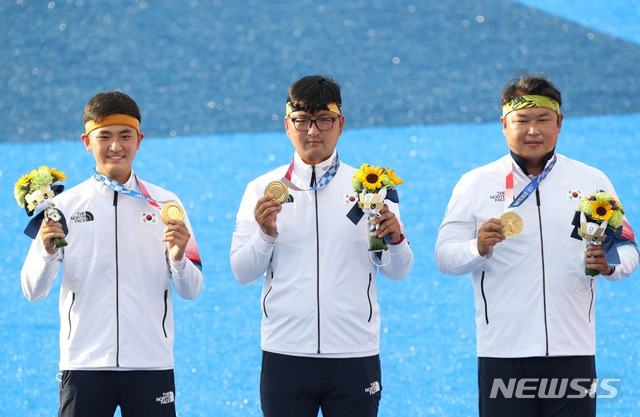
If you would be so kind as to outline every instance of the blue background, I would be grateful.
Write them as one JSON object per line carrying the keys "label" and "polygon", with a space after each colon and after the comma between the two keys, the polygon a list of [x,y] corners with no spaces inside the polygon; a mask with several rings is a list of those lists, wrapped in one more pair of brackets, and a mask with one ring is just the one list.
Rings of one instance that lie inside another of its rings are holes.
{"label": "blue background", "polygon": [[[402,283],[381,279],[383,391],[380,416],[472,416],[477,414],[475,335],[473,297],[469,277],[441,276],[433,263],[434,239],[452,189],[463,172],[501,157],[507,150],[499,124],[499,94],[504,84],[523,69],[546,72],[563,93],[565,121],[557,150],[601,169],[611,177],[633,226],[640,227],[639,143],[640,107],[640,1],[579,2],[525,1],[302,1],[295,3],[251,1],[39,1],[19,0],[0,3],[0,83],[3,95],[0,105],[0,221],[5,243],[0,263],[2,309],[0,313],[0,382],[6,392],[1,416],[52,416],[57,413],[58,279],[49,298],[30,304],[20,292],[19,274],[30,240],[21,233],[28,219],[14,202],[12,188],[19,176],[44,163],[67,172],[67,188],[89,177],[95,161],[80,143],[82,107],[97,92],[117,89],[129,93],[141,106],[145,139],[133,166],[141,177],[177,192],[187,207],[203,258],[206,285],[202,295],[191,303],[175,297],[177,406],[179,416],[259,416],[259,284],[242,288],[231,276],[228,253],[237,208],[245,185],[251,179],[290,160],[292,148],[281,128],[287,85],[306,74],[331,74],[342,85],[347,127],[338,145],[341,159],[354,166],[365,162],[393,167],[406,182],[399,189],[405,226],[417,259],[411,275]],[[640,309],[637,274],[622,282],[599,281],[596,308],[598,320],[597,362],[599,378],[619,378],[617,398],[598,401],[599,416],[632,416],[640,414]]]}

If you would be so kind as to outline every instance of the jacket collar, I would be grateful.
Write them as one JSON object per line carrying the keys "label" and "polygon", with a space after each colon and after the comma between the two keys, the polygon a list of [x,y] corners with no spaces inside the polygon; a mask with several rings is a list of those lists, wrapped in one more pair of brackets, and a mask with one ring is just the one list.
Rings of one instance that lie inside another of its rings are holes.
{"label": "jacket collar", "polygon": [[306,164],[298,154],[297,151],[294,155],[294,163],[293,176],[298,178],[301,186],[308,187],[311,179],[312,171],[315,169],[316,179],[319,179],[335,162],[338,157],[336,150],[334,149],[332,155],[326,160],[314,166]]}
{"label": "jacket collar", "polygon": [[[512,158],[520,168],[524,174],[528,176],[530,175],[526,167],[526,161],[521,157],[512,151],[510,149],[510,154]],[[555,154],[555,149],[554,149],[544,158],[543,163],[543,167],[545,167]]]}

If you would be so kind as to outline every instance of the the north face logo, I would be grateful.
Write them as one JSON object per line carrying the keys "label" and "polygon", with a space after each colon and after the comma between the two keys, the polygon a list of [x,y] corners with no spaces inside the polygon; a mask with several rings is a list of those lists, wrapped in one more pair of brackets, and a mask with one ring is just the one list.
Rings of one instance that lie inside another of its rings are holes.
{"label": "the north face logo", "polygon": [[168,391],[170,392],[163,393],[161,397],[156,397],[156,402],[158,402],[161,404],[168,404],[173,403],[175,399],[174,394],[172,391]]}
{"label": "the north face logo", "polygon": [[491,195],[489,196],[491,200],[493,200],[496,202],[504,202],[505,200],[505,192],[503,191],[497,191],[498,192],[494,195]]}
{"label": "the north face logo", "polygon": [[373,395],[382,390],[378,381],[375,381],[370,384],[370,387],[366,388],[365,389],[364,391],[370,395]]}
{"label": "the north face logo", "polygon": [[83,212],[78,212],[70,218],[70,219],[76,223],[94,221],[94,216],[91,212],[87,211],[81,211]]}

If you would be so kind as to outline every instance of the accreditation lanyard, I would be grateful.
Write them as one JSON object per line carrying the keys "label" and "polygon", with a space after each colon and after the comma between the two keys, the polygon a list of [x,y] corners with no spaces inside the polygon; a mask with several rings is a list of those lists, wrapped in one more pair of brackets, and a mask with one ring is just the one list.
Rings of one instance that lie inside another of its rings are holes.
{"label": "accreditation lanyard", "polygon": [[94,171],[93,178],[110,189],[121,194],[132,197],[147,201],[151,205],[159,209],[160,207],[157,203],[165,203],[169,201],[162,201],[151,198],[146,188],[140,180],[135,177],[143,193],[141,193],[135,190],[127,188],[126,186],[113,179],[109,178],[95,170]]}
{"label": "accreditation lanyard", "polygon": [[513,164],[511,165],[512,169],[506,177],[505,184],[505,198],[504,203],[506,211],[513,209],[521,205],[533,194],[540,184],[547,176],[554,166],[557,160],[557,156],[555,154],[548,165],[535,177],[528,184],[518,195],[514,200],[513,196],[514,192]]}
{"label": "accreditation lanyard", "polygon": [[337,153],[335,158],[331,165],[314,186],[308,189],[302,189],[297,186],[291,181],[294,164],[295,157],[292,159],[285,176],[282,178],[282,182],[286,184],[288,188],[298,191],[312,191],[319,190],[323,188],[328,185],[331,180],[335,177],[340,166],[340,162]]}

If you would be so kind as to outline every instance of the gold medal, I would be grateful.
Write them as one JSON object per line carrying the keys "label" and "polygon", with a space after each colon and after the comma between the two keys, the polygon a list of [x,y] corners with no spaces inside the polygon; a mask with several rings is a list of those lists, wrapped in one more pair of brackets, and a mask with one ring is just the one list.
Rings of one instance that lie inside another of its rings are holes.
{"label": "gold medal", "polygon": [[265,187],[264,194],[272,194],[276,199],[280,201],[281,204],[286,202],[289,196],[288,188],[283,182],[279,181],[272,181]]}
{"label": "gold medal", "polygon": [[501,220],[506,224],[504,228],[504,235],[507,237],[513,237],[518,235],[522,231],[523,227],[523,221],[521,217],[516,212],[512,211],[507,211],[500,216],[500,220]]}
{"label": "gold medal", "polygon": [[170,218],[171,219],[183,221],[184,219],[184,211],[182,207],[175,201],[171,201],[163,205],[160,215],[162,220],[167,225]]}

